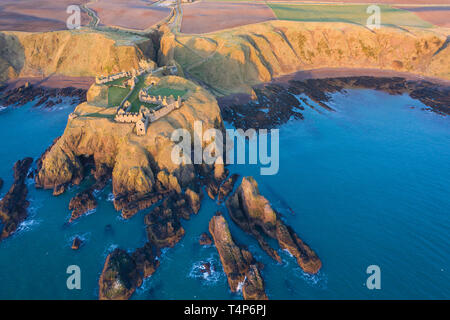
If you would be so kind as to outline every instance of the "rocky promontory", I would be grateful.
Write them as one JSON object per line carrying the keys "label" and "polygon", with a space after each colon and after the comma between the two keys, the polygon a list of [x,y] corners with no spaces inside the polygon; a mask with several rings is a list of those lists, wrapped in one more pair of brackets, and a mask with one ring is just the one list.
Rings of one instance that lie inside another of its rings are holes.
{"label": "rocky promontory", "polygon": [[264,300],[268,298],[265,293],[264,282],[259,271],[258,264],[249,251],[236,245],[231,235],[228,224],[223,216],[219,214],[211,218],[209,225],[209,231],[213,237],[214,243],[218,251],[223,268],[228,280],[229,285],[232,292],[237,292],[242,286],[242,292],[245,300]]}
{"label": "rocky promontory", "polygon": [[226,205],[231,218],[238,226],[246,232],[254,236],[264,250],[277,261],[281,261],[281,259],[276,251],[267,242],[263,236],[268,236],[277,240],[281,248],[286,250],[296,258],[299,265],[305,272],[312,274],[317,273],[321,267],[321,261],[313,250],[297,236],[295,232],[281,220],[279,213],[272,209],[268,200],[259,193],[257,182],[251,177],[244,177],[240,185],[235,192],[226,201]]}
{"label": "rocky promontory", "polygon": [[[183,78],[172,76],[167,76],[160,79],[159,85],[175,86],[186,90],[182,107],[153,123],[150,123],[144,136],[137,136],[133,123],[118,123],[114,121],[115,108],[100,107],[87,102],[78,106],[69,119],[64,133],[43,156],[38,168],[38,172],[35,178],[37,187],[57,190],[69,184],[79,184],[88,173],[85,163],[87,158],[92,159],[96,168],[104,167],[111,168],[113,191],[115,197],[114,206],[124,213],[124,217],[128,217],[160,200],[162,195],[188,187],[194,181],[195,175],[194,166],[190,164],[180,165],[174,163],[170,157],[175,144],[170,137],[175,129],[185,129],[193,135],[194,121],[202,121],[203,130],[222,126],[220,111],[215,98],[204,89]],[[188,201],[199,201],[193,198]]]}
{"label": "rocky promontory", "polygon": [[33,161],[33,158],[26,158],[16,162],[13,169],[14,171],[14,181],[12,186],[0,202],[0,220],[3,226],[0,237],[0,241],[12,235],[17,229],[20,223],[26,219],[28,215],[27,210],[29,203],[26,199],[28,191],[25,181],[27,177],[29,169]]}

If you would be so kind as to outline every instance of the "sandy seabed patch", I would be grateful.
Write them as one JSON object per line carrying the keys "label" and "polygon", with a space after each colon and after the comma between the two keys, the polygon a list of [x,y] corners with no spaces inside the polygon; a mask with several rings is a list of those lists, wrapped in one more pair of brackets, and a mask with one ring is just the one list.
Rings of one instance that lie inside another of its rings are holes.
{"label": "sandy seabed patch", "polygon": [[196,3],[188,4],[182,6],[183,16],[181,28],[181,32],[189,34],[207,33],[229,28],[271,20],[275,20],[276,18],[271,9],[264,4],[258,3],[223,2],[200,2]]}
{"label": "sandy seabed patch", "polygon": [[87,6],[94,10],[100,19],[100,25],[115,26],[129,29],[144,30],[156,24],[169,16],[171,9],[166,7],[151,5],[155,1],[133,0],[99,0],[96,2],[91,3]]}

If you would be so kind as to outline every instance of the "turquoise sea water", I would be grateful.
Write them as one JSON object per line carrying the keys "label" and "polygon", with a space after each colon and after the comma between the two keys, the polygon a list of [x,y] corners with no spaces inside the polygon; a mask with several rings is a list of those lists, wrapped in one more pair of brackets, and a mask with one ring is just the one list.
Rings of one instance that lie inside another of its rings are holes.
{"label": "turquoise sea water", "polygon": [[[270,299],[437,299],[450,298],[450,198],[448,194],[450,183],[450,118],[421,110],[422,104],[406,95],[394,96],[371,90],[350,90],[345,94],[334,94],[331,105],[337,112],[305,110],[305,121],[291,121],[280,128],[280,171],[275,176],[260,176],[258,166],[232,165],[229,170],[245,175],[254,175],[260,186],[260,190],[282,214],[286,222],[317,252],[323,263],[323,269],[314,277],[303,273],[292,257],[282,251],[283,264],[277,264],[266,255],[252,238],[241,231],[229,220],[230,228],[236,241],[247,245],[257,259],[265,264],[263,274]],[[98,194],[99,206],[93,213],[68,226],[68,201],[82,187],[74,187],[61,197],[52,197],[51,191],[37,190],[29,180],[30,215],[15,235],[0,244],[0,299],[97,299],[97,283],[106,255],[116,246],[130,250],[145,244],[144,211],[129,220],[121,219],[109,199],[111,186]],[[159,269],[136,292],[132,299],[241,299],[239,295],[230,293],[215,247],[199,247],[197,237],[208,228],[209,220],[216,210],[227,211],[205,197],[199,214],[183,222],[187,234],[176,247],[163,253]],[[12,167],[15,161],[26,156],[37,158],[56,136],[62,134],[69,114],[74,107],[68,105],[58,110],[48,111],[27,106],[0,111],[0,175],[6,182],[0,193],[4,196],[12,181]],[[381,290],[369,290],[365,287],[367,266],[374,264],[381,268]],[[81,267],[81,290],[68,290],[66,286],[66,267],[73,264]],[[210,261],[217,270],[205,278],[199,270],[199,264]],[[71,240],[76,234],[87,240],[79,251],[70,250]]]}

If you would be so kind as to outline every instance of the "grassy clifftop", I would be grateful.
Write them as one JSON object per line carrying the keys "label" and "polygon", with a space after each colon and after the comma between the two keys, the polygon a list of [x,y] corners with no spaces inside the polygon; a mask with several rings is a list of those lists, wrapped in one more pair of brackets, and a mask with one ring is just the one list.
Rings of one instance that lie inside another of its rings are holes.
{"label": "grassy clifftop", "polygon": [[72,76],[96,76],[100,74],[108,74],[116,71],[125,70],[138,66],[138,61],[145,57],[153,57],[154,51],[151,40],[142,37],[113,34],[89,31],[68,31],[62,31],[41,33],[7,32],[0,33],[0,81],[6,80],[20,76],[47,76],[53,74]]}
{"label": "grassy clifftop", "polygon": [[163,61],[175,60],[182,68],[185,74],[196,78],[212,88],[215,93],[219,95],[237,92],[250,92],[252,85],[268,81],[278,76],[304,70],[322,68],[372,68],[401,71],[450,79],[450,48],[445,46],[448,34],[445,29],[435,28],[426,29],[410,27],[406,28],[386,27],[373,31],[363,26],[345,23],[328,23],[284,21],[271,21],[204,35],[187,35],[166,33],[162,38],[160,57]]}

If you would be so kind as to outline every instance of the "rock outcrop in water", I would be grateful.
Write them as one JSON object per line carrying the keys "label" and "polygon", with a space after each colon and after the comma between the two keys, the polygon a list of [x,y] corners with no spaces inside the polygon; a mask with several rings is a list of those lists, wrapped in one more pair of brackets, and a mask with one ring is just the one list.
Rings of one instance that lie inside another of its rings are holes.
{"label": "rock outcrop in water", "polygon": [[237,292],[242,287],[242,292],[245,300],[262,300],[267,299],[264,286],[264,282],[259,271],[258,264],[248,250],[241,248],[235,244],[232,237],[227,223],[225,219],[222,215],[216,215],[210,220],[209,229],[220,257],[223,268],[228,280],[229,285],[232,292]]}
{"label": "rock outcrop in water", "polygon": [[26,199],[28,192],[25,182],[30,167],[33,161],[33,158],[26,158],[16,162],[13,169],[14,171],[14,181],[12,186],[0,202],[0,220],[3,226],[0,237],[0,241],[12,235],[17,229],[20,223],[26,219],[28,215],[27,210],[29,203]]}
{"label": "rock outcrop in water", "polygon": [[70,222],[72,222],[88,212],[96,208],[97,206],[97,202],[93,195],[91,190],[89,189],[79,193],[69,201],[69,210],[73,210],[71,215]]}
{"label": "rock outcrop in water", "polygon": [[107,256],[103,270],[99,280],[99,300],[124,300],[129,299],[134,292],[142,283],[143,279],[153,274],[159,265],[157,258],[159,252],[152,244],[148,243],[143,247],[138,249],[134,252],[130,254],[122,249],[117,248]]}
{"label": "rock outcrop in water", "polygon": [[281,248],[286,250],[296,258],[299,265],[305,272],[312,274],[317,273],[321,267],[321,261],[313,250],[297,236],[295,232],[281,220],[279,214],[273,210],[266,198],[260,195],[256,181],[251,177],[244,177],[241,184],[237,189],[235,193],[227,199],[226,204],[231,218],[238,226],[246,232],[254,236],[264,250],[277,261],[281,261],[281,259],[276,251],[265,241],[264,236],[268,236],[277,240]]}
{"label": "rock outcrop in water", "polygon": [[192,208],[192,202],[189,200],[190,196],[182,193],[171,192],[168,196],[145,216],[144,221],[146,225],[146,229],[148,241],[144,247],[138,249],[130,254],[119,248],[114,250],[107,258],[99,282],[100,291],[99,298],[115,300],[120,299],[128,299],[134,292],[136,288],[142,284],[142,280],[154,273],[159,264],[157,257],[160,255],[160,249],[172,247],[181,240],[185,233],[184,229],[181,225],[180,219],[189,219],[190,215],[195,213],[197,203]]}

